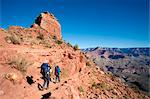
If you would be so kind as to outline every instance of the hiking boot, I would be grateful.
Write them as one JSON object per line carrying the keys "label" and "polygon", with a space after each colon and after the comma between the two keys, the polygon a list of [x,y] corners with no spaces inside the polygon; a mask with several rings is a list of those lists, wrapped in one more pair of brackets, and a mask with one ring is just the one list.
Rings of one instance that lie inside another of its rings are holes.
{"label": "hiking boot", "polygon": [[45,89],[43,88],[40,90],[43,91]]}

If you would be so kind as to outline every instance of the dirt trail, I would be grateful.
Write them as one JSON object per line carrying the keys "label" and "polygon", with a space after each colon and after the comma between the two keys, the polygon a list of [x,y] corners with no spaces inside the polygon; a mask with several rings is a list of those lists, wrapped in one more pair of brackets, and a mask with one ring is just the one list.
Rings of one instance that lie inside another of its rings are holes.
{"label": "dirt trail", "polygon": [[[23,83],[19,85],[21,88],[18,87],[18,85],[14,85],[10,86],[10,89],[4,88],[1,87],[3,86],[10,85],[8,84],[12,82],[6,81],[4,81],[3,84],[0,85],[0,89],[1,88],[3,89],[1,90],[10,91],[14,90],[14,87],[16,87],[16,92],[21,91],[22,91],[20,95],[19,92],[17,96],[11,94],[13,93],[4,93],[7,95],[4,95],[1,97],[0,98],[7,99],[11,98],[7,96],[11,96],[17,99],[18,96],[18,99],[22,97],[24,99],[29,99],[33,98],[34,99],[38,99],[40,96],[42,99],[42,95],[47,94],[45,93],[51,92],[53,97],[57,98],[56,97],[56,95],[58,99],[62,99],[59,96],[64,96],[60,94],[62,93],[60,92],[56,92],[59,90],[56,88],[60,88],[68,78],[66,79],[64,79],[62,78],[60,83],[54,83],[54,80],[55,78],[53,74],[52,79],[53,82],[50,82],[49,88],[48,90],[40,91],[38,87],[38,85],[43,85],[43,79],[41,79],[42,75],[40,73],[40,68],[39,68],[41,64],[45,58],[45,57],[49,57],[53,56],[53,54],[57,53],[57,50],[53,49],[42,49],[42,46],[40,49],[34,48],[29,48],[22,46],[17,46],[17,45],[6,49],[9,51],[15,51],[18,52],[16,53],[27,54],[31,55],[34,60],[35,61],[33,65],[32,65],[28,68],[27,75],[24,76]],[[79,98],[78,94],[73,88],[73,86],[67,85],[64,86],[70,89],[70,93],[74,95],[73,97],[78,97],[78,98],[75,99],[79,99]],[[25,77],[27,77],[28,76],[33,76],[33,81],[35,81],[36,82],[31,85],[28,84]],[[1,66],[0,68],[3,68],[3,71],[1,73],[2,76],[4,73],[4,71],[11,72],[13,72],[13,69],[10,68],[6,68],[6,70],[4,70],[4,66]],[[4,48],[0,48],[0,50],[5,50],[6,48],[2,47]],[[58,97],[57,94],[58,93],[59,93],[59,95]],[[61,50],[58,52],[61,53]],[[70,78],[74,78],[72,77],[70,76]],[[64,87],[61,91],[63,91]],[[44,57],[41,57],[42,56]],[[2,80],[2,77],[1,78]]]}

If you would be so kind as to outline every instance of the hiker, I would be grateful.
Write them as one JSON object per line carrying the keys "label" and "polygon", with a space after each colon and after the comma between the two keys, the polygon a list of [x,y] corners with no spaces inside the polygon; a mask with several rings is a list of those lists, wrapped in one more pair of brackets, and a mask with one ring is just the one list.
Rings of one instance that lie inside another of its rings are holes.
{"label": "hiker", "polygon": [[59,66],[55,66],[55,70],[56,82],[58,82],[56,81],[60,82],[60,73],[61,71]]}
{"label": "hiker", "polygon": [[49,81],[51,81],[50,75],[51,67],[49,65],[48,61],[44,62],[41,66],[41,73],[43,76],[44,81],[43,88],[44,89],[48,89],[49,85]]}

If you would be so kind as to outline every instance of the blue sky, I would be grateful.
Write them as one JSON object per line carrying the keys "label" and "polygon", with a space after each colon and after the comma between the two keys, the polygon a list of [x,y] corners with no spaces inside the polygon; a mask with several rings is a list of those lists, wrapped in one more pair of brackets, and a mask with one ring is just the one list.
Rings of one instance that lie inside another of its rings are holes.
{"label": "blue sky", "polygon": [[145,47],[150,46],[149,42],[148,19],[148,14],[149,0],[0,0],[0,25],[2,28],[6,28],[11,25],[16,25],[26,27],[30,27],[30,26],[34,21],[37,16],[42,12],[47,11],[51,12],[58,18],[60,23],[62,27],[62,34],[64,39],[74,45],[77,44],[81,47],[80,48],[94,47],[98,46],[103,47]]}

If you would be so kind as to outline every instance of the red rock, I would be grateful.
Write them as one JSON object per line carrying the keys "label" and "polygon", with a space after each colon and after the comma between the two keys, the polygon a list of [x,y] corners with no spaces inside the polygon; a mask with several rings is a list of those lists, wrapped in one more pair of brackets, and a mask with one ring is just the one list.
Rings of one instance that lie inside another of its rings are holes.
{"label": "red rock", "polygon": [[40,14],[35,21],[35,23],[30,27],[35,28],[37,28],[39,26],[44,29],[48,32],[51,33],[49,34],[57,37],[57,39],[61,39],[62,35],[61,37],[61,26],[58,21],[54,16],[54,15],[48,12],[44,12]]}

